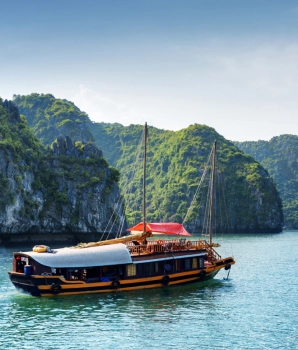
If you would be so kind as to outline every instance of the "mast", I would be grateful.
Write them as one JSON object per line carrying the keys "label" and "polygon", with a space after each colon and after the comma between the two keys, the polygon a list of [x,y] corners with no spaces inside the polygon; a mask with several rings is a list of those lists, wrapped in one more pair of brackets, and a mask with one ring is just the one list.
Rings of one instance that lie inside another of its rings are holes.
{"label": "mast", "polygon": [[144,160],[143,179],[143,232],[145,235],[146,231],[146,162],[147,144],[147,122],[145,122],[144,129]]}
{"label": "mast", "polygon": [[212,245],[212,228],[213,210],[213,204],[214,192],[215,174],[216,155],[216,141],[214,141],[213,150],[212,164],[211,173],[211,182],[210,201],[210,218],[209,237],[209,244]]}

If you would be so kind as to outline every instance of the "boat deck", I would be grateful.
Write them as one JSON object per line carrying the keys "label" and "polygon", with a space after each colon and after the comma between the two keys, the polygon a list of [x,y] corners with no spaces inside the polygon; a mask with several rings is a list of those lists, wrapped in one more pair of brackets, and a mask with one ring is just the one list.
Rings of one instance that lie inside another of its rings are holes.
{"label": "boat deck", "polygon": [[128,242],[126,244],[134,261],[141,260],[148,260],[163,259],[166,257],[172,258],[176,256],[186,256],[188,255],[193,256],[194,254],[199,255],[208,254],[209,258],[213,257],[212,260],[219,259],[220,255],[204,240],[192,241],[185,242],[185,240],[165,240],[149,241],[144,244],[136,241]]}
{"label": "boat deck", "polygon": [[137,255],[132,255],[132,259],[134,262],[138,262],[151,260],[154,261],[167,259],[171,259],[180,257],[184,257],[203,256],[207,254],[206,250],[185,250],[181,251],[177,251],[159,252],[148,254],[149,253]]}

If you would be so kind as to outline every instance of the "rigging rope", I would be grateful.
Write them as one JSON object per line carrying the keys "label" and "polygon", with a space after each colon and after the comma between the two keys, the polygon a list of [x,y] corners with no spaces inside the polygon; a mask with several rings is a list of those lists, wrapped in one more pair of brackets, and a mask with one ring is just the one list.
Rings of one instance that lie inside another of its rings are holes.
{"label": "rigging rope", "polygon": [[[121,216],[121,220],[118,228],[117,237],[121,235],[122,231],[125,221],[124,206],[125,206],[129,207],[131,199],[130,198],[130,194],[132,193],[133,183],[138,167],[138,165],[141,161],[141,155],[142,145],[144,137],[144,130],[143,130],[137,150],[137,152],[134,164],[132,171],[128,174],[127,179],[127,184],[131,184],[128,186],[124,185],[123,187],[127,189],[126,193],[123,194],[123,196],[119,196],[118,200],[115,206],[116,210],[114,208],[105,229],[104,230],[100,239],[101,240],[103,239],[104,235],[108,232],[106,239],[108,239],[111,233],[113,228],[115,225],[118,217]],[[127,203],[124,205],[123,198],[127,198]],[[116,214],[113,220],[113,216],[116,212]],[[134,214],[136,211],[134,209]],[[109,226],[111,228],[108,230]],[[136,207],[136,202],[135,205]]]}
{"label": "rigging rope", "polygon": [[195,194],[188,210],[182,223],[183,225],[186,220],[194,204],[194,202],[202,185],[207,173],[208,167],[208,166],[210,163],[213,150],[214,149],[212,149],[209,155],[205,168],[198,186],[196,190]]}

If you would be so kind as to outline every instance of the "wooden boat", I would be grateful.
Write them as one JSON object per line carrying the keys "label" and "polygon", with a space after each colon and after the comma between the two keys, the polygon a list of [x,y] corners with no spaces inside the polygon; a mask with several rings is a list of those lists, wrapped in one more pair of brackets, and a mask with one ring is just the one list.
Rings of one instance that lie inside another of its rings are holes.
{"label": "wooden boat", "polygon": [[[131,233],[130,235],[108,240],[83,244],[73,247],[57,249],[51,249],[45,246],[35,246],[31,252],[13,252],[13,269],[8,275],[16,288],[35,296],[49,296],[124,291],[162,287],[212,279],[221,269],[229,270],[235,262],[233,257],[222,258],[214,249],[215,245],[212,241],[212,200],[213,196],[216,142],[213,146],[213,153],[210,204],[209,233],[209,243],[205,240],[189,240],[190,235],[180,223],[146,223],[145,180],[143,182],[143,222],[129,229]],[[165,235],[166,239],[151,239],[156,233]],[[145,154],[146,154],[147,125],[145,123]],[[146,178],[146,155],[144,160],[144,179]],[[180,238],[168,239],[176,236]]]}

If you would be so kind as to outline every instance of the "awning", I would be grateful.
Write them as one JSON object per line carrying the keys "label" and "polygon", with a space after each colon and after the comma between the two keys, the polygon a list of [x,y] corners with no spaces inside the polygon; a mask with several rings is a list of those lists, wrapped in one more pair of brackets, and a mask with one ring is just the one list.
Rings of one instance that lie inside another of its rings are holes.
{"label": "awning", "polygon": [[[146,232],[151,232],[154,234],[163,234],[170,235],[172,234],[184,236],[192,236],[192,235],[188,233],[182,224],[176,223],[147,223],[146,226]],[[143,230],[143,223],[141,222],[135,226],[128,229],[126,230],[129,231],[137,231],[142,232]]]}
{"label": "awning", "polygon": [[52,249],[52,253],[44,252],[45,253],[29,252],[20,253],[25,254],[41,264],[53,268],[77,268],[101,266],[124,264],[131,264],[132,260],[128,249],[125,244],[118,243],[110,245],[86,248],[78,249],[80,248],[70,248]]}

